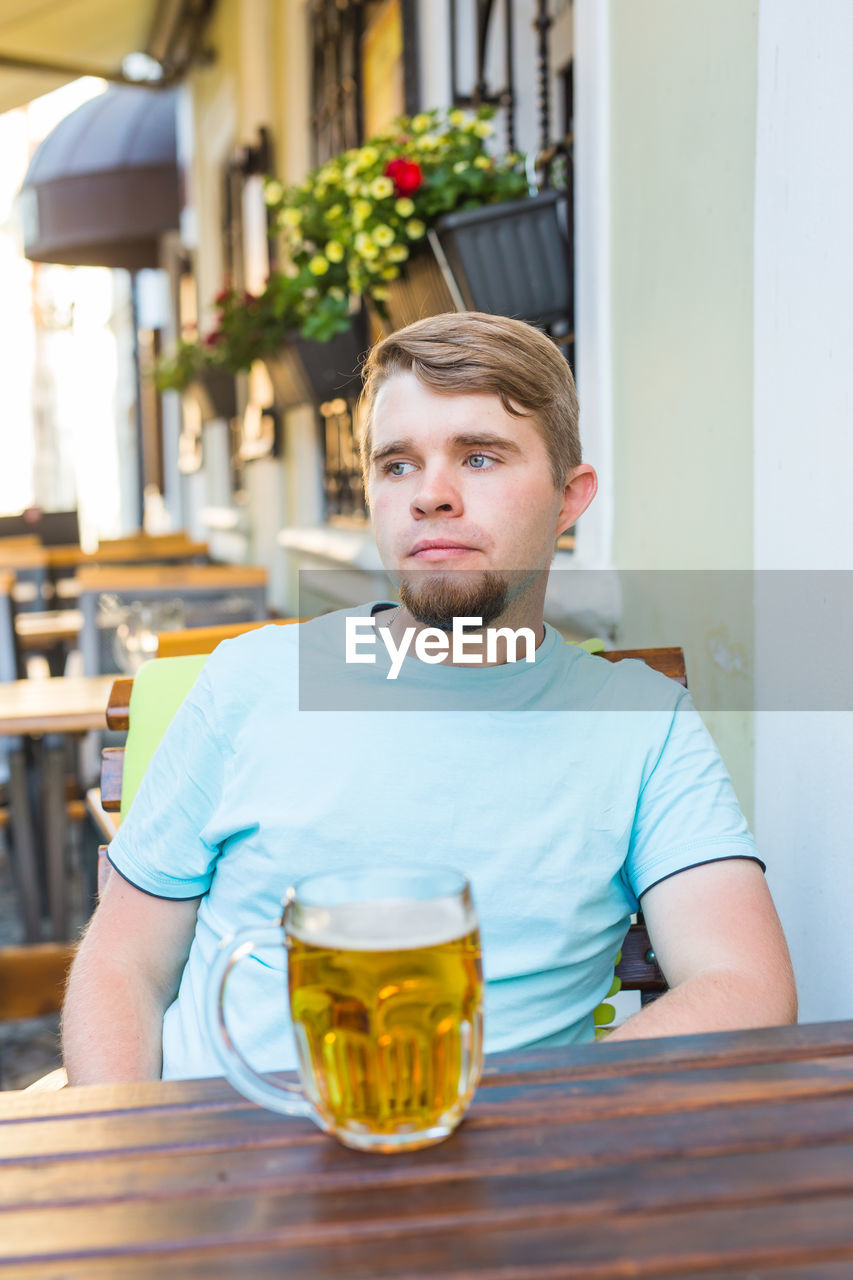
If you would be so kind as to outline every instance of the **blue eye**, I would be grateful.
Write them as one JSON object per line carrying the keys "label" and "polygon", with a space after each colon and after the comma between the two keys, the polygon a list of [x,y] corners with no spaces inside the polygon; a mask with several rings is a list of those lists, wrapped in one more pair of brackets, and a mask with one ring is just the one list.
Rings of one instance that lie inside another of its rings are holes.
{"label": "blue eye", "polygon": [[384,470],[389,474],[393,476],[401,476],[408,473],[401,468],[411,468],[414,464],[400,460],[394,460],[385,464]]}
{"label": "blue eye", "polygon": [[469,465],[473,469],[488,469],[494,464],[495,460],[481,453],[476,453],[468,456],[467,461]]}

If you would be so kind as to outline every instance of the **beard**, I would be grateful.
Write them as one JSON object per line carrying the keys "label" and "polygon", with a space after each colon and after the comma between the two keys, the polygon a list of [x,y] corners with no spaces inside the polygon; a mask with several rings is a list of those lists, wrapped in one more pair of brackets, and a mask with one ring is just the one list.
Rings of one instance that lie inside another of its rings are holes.
{"label": "beard", "polygon": [[496,570],[478,571],[460,571],[439,574],[421,573],[407,573],[400,576],[398,587],[402,605],[419,624],[450,632],[456,617],[481,617],[483,627],[489,627],[504,611],[510,596],[510,585],[507,577]]}

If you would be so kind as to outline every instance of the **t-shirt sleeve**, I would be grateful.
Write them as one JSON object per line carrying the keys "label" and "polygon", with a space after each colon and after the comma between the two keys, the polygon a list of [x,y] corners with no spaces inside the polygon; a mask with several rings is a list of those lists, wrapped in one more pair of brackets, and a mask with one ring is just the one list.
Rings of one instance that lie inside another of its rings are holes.
{"label": "t-shirt sleeve", "polygon": [[163,898],[184,899],[203,896],[209,887],[220,848],[205,838],[221,794],[224,777],[224,746],[217,728],[212,684],[206,666],[168,727],[150,761],[130,809],[108,851],[109,860],[125,879],[144,891]]}
{"label": "t-shirt sleeve", "polygon": [[652,886],[671,875],[703,863],[731,858],[751,858],[764,867],[756,852],[755,843],[737,801],[734,789],[715,743],[694,706],[686,690],[678,698],[664,742],[643,783],[636,810],[625,869],[626,879],[637,899]]}

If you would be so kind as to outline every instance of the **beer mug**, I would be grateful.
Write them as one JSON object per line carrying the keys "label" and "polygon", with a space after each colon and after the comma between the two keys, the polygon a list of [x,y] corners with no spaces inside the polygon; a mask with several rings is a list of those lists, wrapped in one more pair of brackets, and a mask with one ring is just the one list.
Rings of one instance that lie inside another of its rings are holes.
{"label": "beer mug", "polygon": [[[207,1025],[228,1080],[248,1098],[281,1113],[308,1117],[349,1147],[390,1153],[427,1146],[447,1138],[464,1116],[482,1074],[483,985],[479,929],[469,884],[461,874],[446,868],[373,866],[309,876],[287,892],[281,923],[252,928],[224,940],[210,976]],[[240,961],[271,941],[286,948],[290,1012],[302,1087],[263,1077],[249,1064],[229,1035],[224,1014],[228,977]]]}

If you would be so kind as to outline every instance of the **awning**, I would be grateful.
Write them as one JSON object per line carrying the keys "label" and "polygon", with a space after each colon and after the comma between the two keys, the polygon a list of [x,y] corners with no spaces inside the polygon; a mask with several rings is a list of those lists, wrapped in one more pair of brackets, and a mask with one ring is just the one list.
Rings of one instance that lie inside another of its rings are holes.
{"label": "awning", "polygon": [[26,256],[34,261],[135,269],[160,266],[159,237],[179,225],[179,177],[176,158],[175,89],[155,93],[138,87],[114,87],[88,101],[60,121],[35,152],[18,197]]}
{"label": "awning", "polygon": [[160,67],[160,83],[174,83],[198,52],[203,31],[216,0],[0,0],[0,112],[19,106],[82,75],[100,76],[119,83],[130,83],[143,77],[125,75],[123,60],[132,53],[144,53]]}

